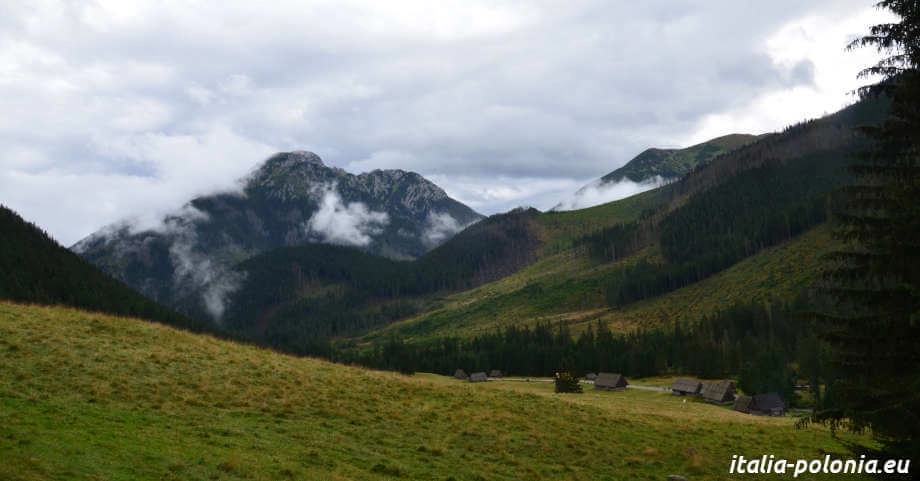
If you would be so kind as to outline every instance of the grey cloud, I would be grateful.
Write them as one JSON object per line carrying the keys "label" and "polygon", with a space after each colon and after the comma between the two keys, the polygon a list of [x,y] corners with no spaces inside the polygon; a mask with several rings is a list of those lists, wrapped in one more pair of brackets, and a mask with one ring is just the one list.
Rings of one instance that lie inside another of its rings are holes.
{"label": "grey cloud", "polygon": [[[743,107],[762,94],[815,82],[814,66],[805,61],[793,65],[775,64],[765,52],[764,40],[788,22],[809,14],[838,18],[866,6],[864,1],[769,2],[705,1],[657,2],[543,1],[532,3],[469,1],[383,3],[341,1],[277,2],[270,5],[199,2],[193,6],[140,0],[114,13],[97,3],[26,3],[0,6],[0,72],[11,72],[0,86],[0,154],[0,199],[33,218],[66,243],[89,233],[71,219],[93,218],[97,227],[145,210],[168,211],[204,189],[229,188],[244,171],[274,151],[312,150],[332,165],[363,171],[363,167],[410,169],[428,176],[479,178],[485,184],[498,175],[512,182],[542,180],[559,185],[608,173],[649,146],[668,146],[692,132],[706,116]],[[41,186],[74,198],[100,198],[98,202],[75,202],[64,210],[32,193]],[[515,200],[472,197],[467,200],[486,213],[496,212]],[[535,189],[521,187],[516,200],[531,203]],[[32,192],[16,181],[28,174]],[[122,183],[144,188],[122,189]]]}

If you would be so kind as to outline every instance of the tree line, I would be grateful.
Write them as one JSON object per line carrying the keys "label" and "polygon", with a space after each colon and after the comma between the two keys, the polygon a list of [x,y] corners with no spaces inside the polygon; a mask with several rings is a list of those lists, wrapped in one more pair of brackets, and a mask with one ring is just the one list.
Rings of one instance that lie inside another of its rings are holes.
{"label": "tree line", "polygon": [[749,393],[777,391],[791,398],[794,379],[808,380],[817,387],[823,350],[813,328],[804,315],[809,310],[807,301],[803,298],[791,303],[744,303],[731,306],[692,325],[678,323],[668,327],[643,328],[624,334],[613,333],[603,322],[592,325],[575,337],[567,325],[542,323],[530,328],[512,326],[470,338],[442,338],[426,343],[411,343],[395,338],[380,341],[368,350],[331,350],[336,360],[407,373],[421,371],[451,375],[458,367],[470,372],[499,369],[514,376],[551,376],[562,369],[580,375],[590,372],[618,372],[630,377],[645,377],[662,375],[689,375],[707,378],[738,377],[740,388]]}

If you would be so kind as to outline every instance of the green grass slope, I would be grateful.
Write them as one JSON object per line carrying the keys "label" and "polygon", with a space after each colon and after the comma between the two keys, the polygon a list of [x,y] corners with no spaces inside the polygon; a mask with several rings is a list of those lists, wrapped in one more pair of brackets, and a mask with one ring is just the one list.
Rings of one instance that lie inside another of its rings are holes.
{"label": "green grass slope", "polygon": [[[731,456],[770,453],[790,458],[847,457],[845,442],[866,443],[862,437],[835,438],[824,428],[794,429],[794,419],[750,417],[719,407],[682,400],[660,392],[635,391],[556,396],[548,383],[510,382],[474,384],[428,375],[409,377],[342,366],[194,335],[159,325],[73,310],[0,303],[0,479],[23,480],[267,480],[290,479],[341,480],[418,479],[422,480],[527,479],[660,480],[675,472],[696,479],[747,479],[748,475],[727,476]],[[788,476],[759,476],[763,479],[784,479]]]}

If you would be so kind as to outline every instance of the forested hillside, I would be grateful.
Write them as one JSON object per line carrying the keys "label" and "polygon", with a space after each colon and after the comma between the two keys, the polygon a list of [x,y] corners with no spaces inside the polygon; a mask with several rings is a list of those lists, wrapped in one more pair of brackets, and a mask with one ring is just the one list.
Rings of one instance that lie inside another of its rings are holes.
{"label": "forested hillside", "polygon": [[[613,204],[580,211],[551,213],[541,216],[548,248],[536,263],[512,276],[468,292],[448,297],[440,307],[363,338],[372,345],[383,346],[392,339],[433,346],[445,338],[471,339],[495,330],[542,324],[577,326],[576,337],[595,321],[619,332],[633,332],[637,326],[672,326],[684,308],[693,324],[702,318],[746,302],[745,294],[768,302],[791,303],[819,273],[818,257],[831,249],[824,230],[815,231],[836,207],[830,193],[851,179],[847,169],[867,142],[857,130],[863,125],[877,124],[887,112],[887,98],[864,100],[836,114],[796,125],[720,156],[676,182]],[[484,353],[488,342],[464,346],[477,346]],[[716,292],[701,289],[705,284]],[[676,370],[678,364],[664,363]]]}
{"label": "forested hillside", "polygon": [[[468,289],[506,276],[533,262],[542,243],[537,211],[530,209],[493,216],[474,225],[415,261],[399,261],[372,255],[353,248],[321,244],[277,249],[240,263],[235,270],[243,280],[228,302],[221,326],[236,333],[257,339],[284,350],[300,353],[329,354],[325,343],[329,338],[356,335],[368,329],[380,327],[430,308],[434,300],[431,295]],[[206,308],[198,302],[201,296],[193,292],[188,298],[189,312],[201,312]]]}
{"label": "forested hillside", "polygon": [[61,246],[35,225],[25,221],[17,214],[4,206],[0,206],[0,299],[40,304],[64,305],[124,316],[134,316],[195,330],[202,330],[206,328],[205,324],[178,314],[145,298],[120,282],[113,279],[68,250]]}

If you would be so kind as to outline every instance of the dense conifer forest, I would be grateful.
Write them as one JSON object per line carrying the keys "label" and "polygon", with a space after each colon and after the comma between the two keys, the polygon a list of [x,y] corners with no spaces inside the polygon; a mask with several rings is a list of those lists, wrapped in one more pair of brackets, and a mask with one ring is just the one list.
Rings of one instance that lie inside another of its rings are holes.
{"label": "dense conifer forest", "polygon": [[733,305],[693,326],[677,324],[672,327],[647,330],[641,328],[628,334],[614,333],[604,324],[596,325],[575,337],[564,324],[541,324],[532,329],[512,327],[467,339],[445,338],[425,344],[405,342],[394,338],[375,345],[372,351],[357,356],[346,352],[337,353],[341,360],[390,370],[435,372],[450,375],[459,367],[469,372],[499,369],[505,373],[518,376],[552,376],[556,371],[567,370],[577,375],[601,371],[618,372],[630,377],[645,377],[662,375],[691,375],[706,378],[738,377],[740,388],[748,393],[781,392],[790,399],[794,381],[803,380],[816,387],[823,352],[813,328],[806,318],[809,302],[804,297],[792,303],[750,304]]}

